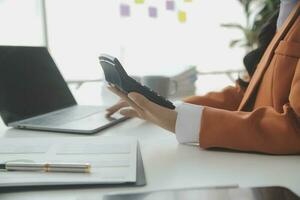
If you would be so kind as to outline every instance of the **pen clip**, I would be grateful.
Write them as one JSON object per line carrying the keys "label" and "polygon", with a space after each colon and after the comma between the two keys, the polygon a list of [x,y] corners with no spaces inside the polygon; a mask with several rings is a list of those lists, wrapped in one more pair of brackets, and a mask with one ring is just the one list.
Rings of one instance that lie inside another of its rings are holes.
{"label": "pen clip", "polygon": [[14,160],[9,160],[2,164],[11,163],[18,162],[31,163],[35,163],[35,161],[27,159],[18,159]]}

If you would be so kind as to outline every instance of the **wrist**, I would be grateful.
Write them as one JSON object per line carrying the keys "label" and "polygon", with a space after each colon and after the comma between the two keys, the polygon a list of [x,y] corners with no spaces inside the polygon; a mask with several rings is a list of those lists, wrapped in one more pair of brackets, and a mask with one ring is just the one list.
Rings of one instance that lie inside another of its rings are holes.
{"label": "wrist", "polygon": [[169,110],[168,108],[168,112],[164,113],[164,116],[161,116],[157,123],[154,123],[161,127],[173,133],[175,133],[176,123],[177,115],[177,111],[173,110]]}
{"label": "wrist", "polygon": [[169,130],[170,131],[173,133],[175,133],[176,128],[176,124],[177,116],[178,115],[177,111],[173,110],[171,111],[172,113],[170,115]]}

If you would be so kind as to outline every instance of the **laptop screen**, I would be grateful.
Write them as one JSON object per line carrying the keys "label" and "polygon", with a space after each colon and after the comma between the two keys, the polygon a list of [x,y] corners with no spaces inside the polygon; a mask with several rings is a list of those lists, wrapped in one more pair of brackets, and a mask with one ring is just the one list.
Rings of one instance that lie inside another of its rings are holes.
{"label": "laptop screen", "polygon": [[48,51],[45,47],[24,47],[0,46],[0,113],[3,120],[6,124],[53,111],[71,106],[76,104],[76,102],[63,78]]}

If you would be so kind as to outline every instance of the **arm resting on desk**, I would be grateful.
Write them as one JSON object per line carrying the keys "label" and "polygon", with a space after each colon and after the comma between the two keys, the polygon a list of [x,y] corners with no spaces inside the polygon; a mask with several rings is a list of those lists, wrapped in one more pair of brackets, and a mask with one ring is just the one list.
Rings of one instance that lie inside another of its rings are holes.
{"label": "arm resting on desk", "polygon": [[299,61],[297,66],[290,90],[289,101],[283,105],[282,113],[277,111],[271,107],[262,107],[255,109],[251,112],[233,111],[209,107],[205,107],[203,110],[200,132],[200,146],[204,148],[218,147],[246,151],[260,152],[274,154],[300,154],[300,63]]}
{"label": "arm resting on desk", "polygon": [[203,113],[200,132],[201,132],[200,139],[200,146],[203,148],[219,147],[237,150],[268,153],[273,154],[296,154],[300,153],[300,129],[299,122],[293,108],[289,105],[284,105],[284,113],[279,113],[270,107],[265,107],[259,108],[251,112],[240,112],[228,111],[209,107],[205,107]]}
{"label": "arm resting on desk", "polygon": [[242,88],[241,88],[237,83],[235,87],[231,86],[226,87],[223,91],[219,92],[211,92],[204,96],[192,96],[185,99],[184,98],[184,102],[194,104],[205,106],[208,106],[221,109],[230,110],[237,110],[238,107],[243,97],[244,93],[244,89]]}

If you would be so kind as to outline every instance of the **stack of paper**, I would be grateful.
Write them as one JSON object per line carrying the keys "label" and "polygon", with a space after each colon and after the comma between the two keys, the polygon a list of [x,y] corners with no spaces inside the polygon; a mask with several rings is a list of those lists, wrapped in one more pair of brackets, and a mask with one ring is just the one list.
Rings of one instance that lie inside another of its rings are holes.
{"label": "stack of paper", "polygon": [[[197,71],[196,66],[189,66],[191,67],[187,67],[187,69],[178,74],[171,77],[172,82],[175,82],[175,85],[171,83],[170,97],[173,98],[184,97],[192,95],[194,95],[196,91],[196,87],[195,84],[197,80]],[[176,87],[174,89],[171,87]]]}
{"label": "stack of paper", "polygon": [[[169,66],[156,71],[156,73],[149,73],[145,72],[143,75],[131,74],[129,75],[133,78],[139,82],[143,83],[143,79],[146,77],[151,76],[158,76],[158,80],[160,76],[170,78],[170,88],[168,93],[169,93],[167,97],[172,99],[172,100],[185,97],[192,95],[194,95],[196,91],[196,86],[195,86],[198,76],[197,67],[195,66],[177,66],[172,68]],[[151,88],[154,90],[158,92],[156,88]],[[152,86],[146,85],[150,88]]]}

